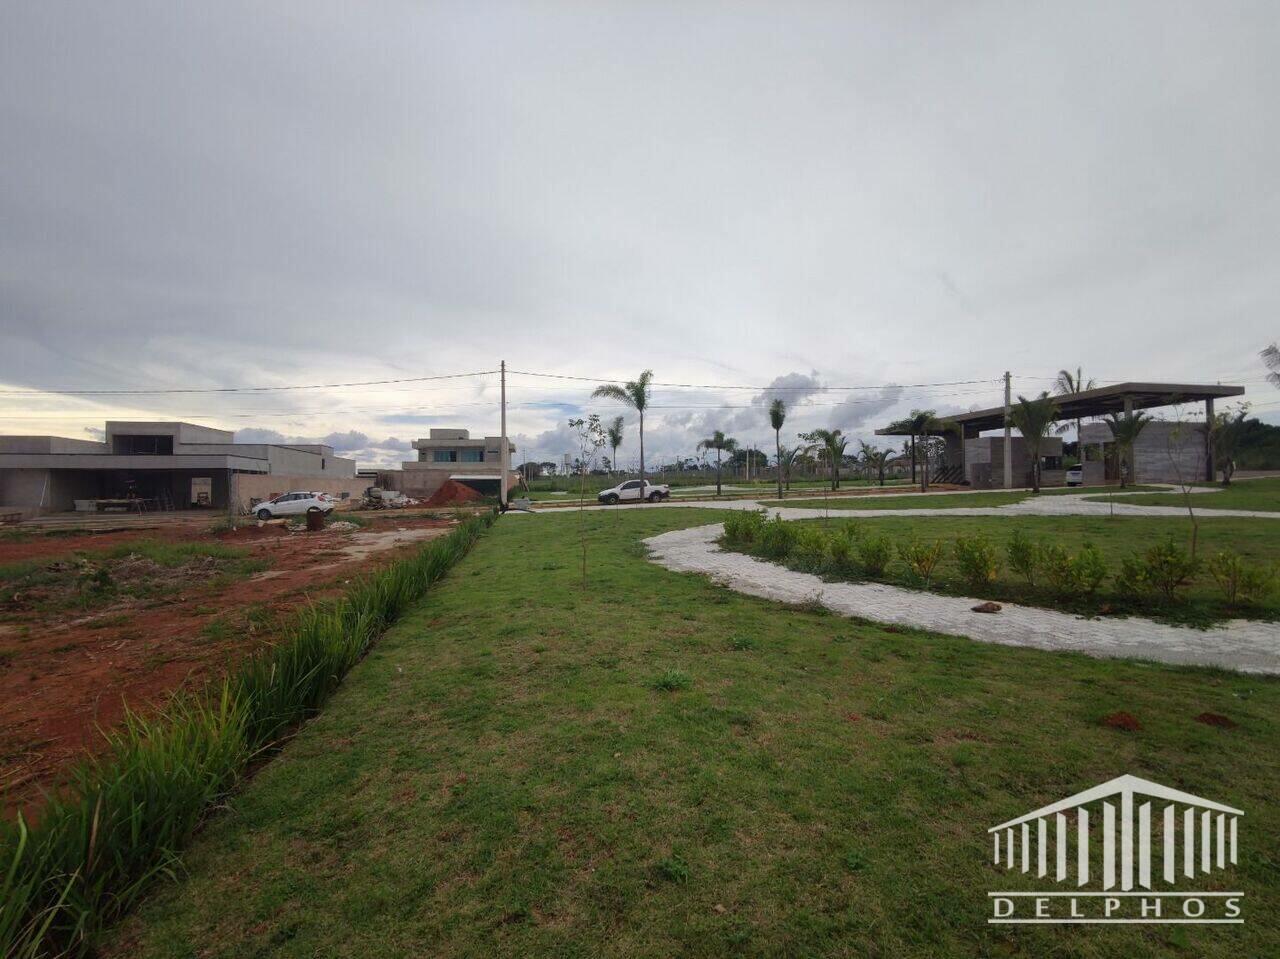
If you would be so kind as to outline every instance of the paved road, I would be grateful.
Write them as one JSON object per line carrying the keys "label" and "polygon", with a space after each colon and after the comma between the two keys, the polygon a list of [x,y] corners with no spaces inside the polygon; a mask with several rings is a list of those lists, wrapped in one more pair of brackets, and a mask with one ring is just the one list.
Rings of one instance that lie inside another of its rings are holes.
{"label": "paved road", "polygon": [[982,614],[971,611],[982,600],[944,596],[883,584],[861,583],[827,583],[817,577],[735,552],[720,551],[716,543],[723,530],[721,523],[669,532],[645,540],[653,560],[671,570],[706,574],[716,581],[746,594],[792,603],[815,599],[838,614],[968,637],[978,641],[1058,651],[1074,651],[1098,657],[1146,659],[1171,664],[1213,666],[1249,673],[1280,674],[1280,624],[1237,620],[1206,630],[1177,627],[1139,618],[1108,618],[1091,620],[1051,610],[1007,604],[996,614]]}

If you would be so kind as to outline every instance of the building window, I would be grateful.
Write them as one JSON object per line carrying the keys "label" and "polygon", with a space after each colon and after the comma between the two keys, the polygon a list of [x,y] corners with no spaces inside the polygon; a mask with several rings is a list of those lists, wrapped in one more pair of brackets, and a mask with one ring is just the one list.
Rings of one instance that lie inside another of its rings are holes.
{"label": "building window", "polygon": [[480,449],[463,449],[461,457],[462,462],[484,462],[484,451]]}
{"label": "building window", "polygon": [[112,436],[113,448],[113,453],[120,455],[173,455],[173,437],[168,435],[145,435],[117,434]]}
{"label": "building window", "polygon": [[457,462],[457,450],[450,450],[438,449],[432,451],[432,462]]}

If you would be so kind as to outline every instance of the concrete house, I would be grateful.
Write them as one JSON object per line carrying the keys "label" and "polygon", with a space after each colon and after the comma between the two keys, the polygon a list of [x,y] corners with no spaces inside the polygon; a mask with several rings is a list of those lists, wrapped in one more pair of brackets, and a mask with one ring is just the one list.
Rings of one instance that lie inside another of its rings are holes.
{"label": "concrete house", "polygon": [[[403,463],[399,481],[401,491],[414,498],[428,498],[450,479],[472,486],[483,493],[497,495],[499,479],[502,475],[501,438],[495,435],[472,439],[467,429],[430,429],[428,438],[415,440],[412,445],[418,452],[417,460]],[[508,490],[518,482],[519,474],[510,470],[507,479]],[[508,464],[512,463],[516,447],[508,441]]]}
{"label": "concrete house", "polygon": [[253,503],[296,489],[326,492],[336,496],[359,496],[366,484],[356,477],[355,460],[335,456],[332,447],[320,445],[235,444],[234,433],[184,422],[144,422],[108,421],[102,442],[51,436],[0,436],[0,506],[19,509],[26,515],[100,507],[162,510],[199,508],[248,510]]}

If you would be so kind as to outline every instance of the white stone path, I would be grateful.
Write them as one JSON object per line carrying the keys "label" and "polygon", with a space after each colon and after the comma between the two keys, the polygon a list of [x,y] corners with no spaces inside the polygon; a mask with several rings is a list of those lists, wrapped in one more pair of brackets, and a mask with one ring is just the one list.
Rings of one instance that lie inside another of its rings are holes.
{"label": "white stone path", "polygon": [[[701,573],[737,591],[768,599],[792,603],[815,599],[838,614],[968,637],[978,641],[1058,651],[1074,651],[1094,656],[1134,658],[1173,664],[1215,666],[1242,672],[1280,674],[1280,624],[1237,620],[1206,630],[1172,626],[1138,618],[1086,619],[1057,611],[1007,604],[995,615],[971,611],[981,600],[944,596],[882,584],[825,582],[817,577],[735,552],[721,551],[716,543],[724,528],[715,524],[663,533],[645,540],[653,561],[675,571]],[[986,515],[1028,511],[1007,507],[988,510],[946,510],[947,515]],[[785,510],[783,518],[802,518],[792,514],[823,515],[821,510]],[[874,515],[921,514],[917,511],[874,511]],[[861,516],[868,511],[837,511]],[[1038,502],[1065,497],[1041,497]],[[1161,509],[1157,507],[1129,507],[1133,509]]]}

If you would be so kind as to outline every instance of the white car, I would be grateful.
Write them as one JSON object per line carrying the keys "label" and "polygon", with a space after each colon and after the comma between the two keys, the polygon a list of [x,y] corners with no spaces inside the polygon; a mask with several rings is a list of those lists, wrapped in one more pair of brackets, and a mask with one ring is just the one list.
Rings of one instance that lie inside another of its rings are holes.
{"label": "white car", "polygon": [[602,490],[598,495],[598,501],[607,505],[614,505],[621,501],[638,501],[643,498],[652,503],[669,498],[671,489],[666,485],[657,485],[645,482],[643,496],[641,492],[641,480],[630,480],[609,489]]}
{"label": "white car", "polygon": [[260,503],[253,509],[257,518],[265,521],[277,516],[304,514],[314,507],[328,514],[334,509],[334,503],[326,493],[303,491],[297,491],[284,494],[266,502]]}
{"label": "white car", "polygon": [[1082,467],[1078,465],[1067,470],[1065,476],[1065,482],[1068,487],[1083,485],[1083,476]]}

